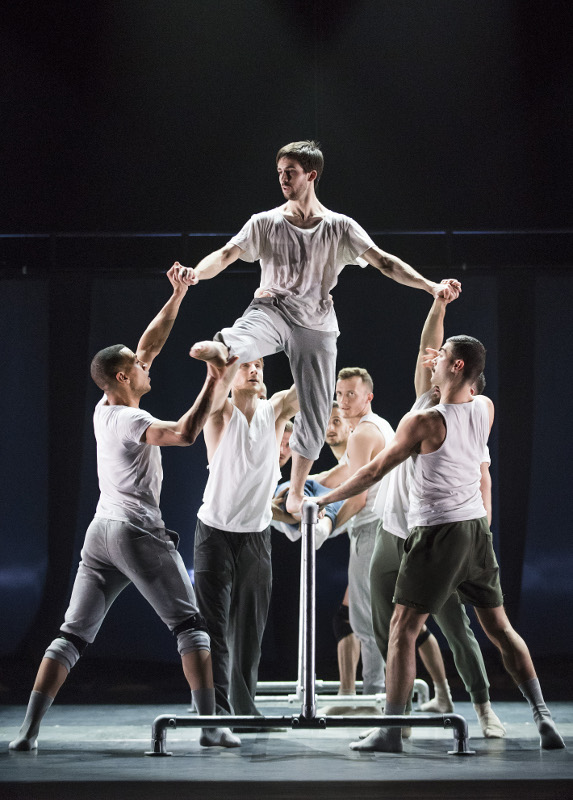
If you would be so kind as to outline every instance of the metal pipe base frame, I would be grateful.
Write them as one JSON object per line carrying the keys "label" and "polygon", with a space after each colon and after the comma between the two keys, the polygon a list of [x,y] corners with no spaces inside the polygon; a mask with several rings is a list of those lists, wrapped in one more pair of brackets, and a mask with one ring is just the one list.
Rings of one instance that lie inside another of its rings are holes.
{"label": "metal pipe base frame", "polygon": [[447,752],[454,755],[468,755],[474,753],[469,748],[468,726],[465,718],[458,714],[428,715],[424,714],[391,716],[369,715],[348,717],[346,716],[316,715],[315,644],[315,549],[314,545],[315,527],[318,520],[318,505],[311,501],[304,503],[302,511],[302,560],[301,589],[302,623],[301,650],[302,706],[300,715],[286,716],[193,716],[160,715],[153,721],[151,749],[144,754],[151,756],[169,756],[166,746],[167,730],[185,727],[199,727],[210,728],[219,727],[266,728],[289,727],[294,730],[352,727],[430,727],[452,728],[454,736],[454,749]]}

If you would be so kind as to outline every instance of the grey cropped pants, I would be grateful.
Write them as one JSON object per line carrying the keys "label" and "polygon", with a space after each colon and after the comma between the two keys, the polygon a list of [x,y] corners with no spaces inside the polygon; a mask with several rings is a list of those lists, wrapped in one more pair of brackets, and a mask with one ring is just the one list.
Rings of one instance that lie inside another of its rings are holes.
{"label": "grey cropped pants", "polygon": [[[127,522],[94,517],[87,531],[68,609],[61,630],[76,635],[86,642],[93,642],[109,609],[122,590],[132,582],[171,631],[198,612],[193,587],[182,558],[175,548],[179,538],[176,533],[162,529],[152,533]],[[202,631],[194,631],[195,646],[187,647],[181,654],[196,649],[210,649],[209,635]]]}
{"label": "grey cropped pants", "polygon": [[242,363],[282,351],[287,354],[300,405],[300,413],[295,417],[294,430],[290,440],[291,449],[306,458],[316,460],[324,443],[326,428],[331,412],[336,376],[336,332],[317,331],[293,324],[282,312],[277,298],[261,298],[253,301],[242,316],[231,327],[222,329],[214,338],[227,346],[231,355],[236,355]]}

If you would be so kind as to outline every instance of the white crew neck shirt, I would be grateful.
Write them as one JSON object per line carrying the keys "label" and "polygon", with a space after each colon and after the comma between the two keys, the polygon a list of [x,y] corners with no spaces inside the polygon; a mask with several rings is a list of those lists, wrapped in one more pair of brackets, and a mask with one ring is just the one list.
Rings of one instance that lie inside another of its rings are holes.
{"label": "white crew neck shirt", "polygon": [[131,522],[149,531],[164,527],[159,505],[163,473],[160,448],[140,441],[143,434],[151,424],[158,420],[142,409],[121,405],[107,405],[105,394],[95,407],[93,422],[97,448],[97,458],[100,495],[95,517]]}
{"label": "white crew neck shirt", "polygon": [[319,223],[311,229],[301,229],[287,220],[279,207],[272,210],[255,214],[230,241],[244,251],[240,257],[245,262],[261,261],[261,280],[260,289],[276,297],[281,310],[293,324],[320,331],[339,331],[330,291],[336,286],[339,274],[347,264],[368,265],[361,257],[375,243],[359,224],[349,217],[327,210]]}

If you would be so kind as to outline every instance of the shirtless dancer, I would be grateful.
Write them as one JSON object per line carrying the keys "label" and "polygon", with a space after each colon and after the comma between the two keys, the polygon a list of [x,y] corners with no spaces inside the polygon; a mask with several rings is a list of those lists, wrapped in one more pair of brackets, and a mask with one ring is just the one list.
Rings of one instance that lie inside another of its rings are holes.
{"label": "shirtless dancer", "polygon": [[[367,488],[408,458],[413,458],[409,518],[410,535],[398,575],[394,599],[396,605],[391,624],[386,676],[386,715],[403,715],[415,678],[415,642],[429,614],[438,612],[456,589],[465,603],[471,603],[486,634],[500,651],[505,667],[530,705],[540,736],[540,746],[546,750],[566,747],[545,704],[529,651],[524,641],[513,629],[504,610],[498,569],[480,488],[480,467],[494,416],[493,403],[487,397],[473,397],[472,387],[485,365],[485,349],[481,343],[469,336],[450,337],[438,351],[432,351],[432,384],[440,389],[440,403],[433,408],[409,413],[400,422],[394,440],[374,459],[340,487],[317,499],[319,506],[349,497]],[[401,728],[382,727],[360,742],[352,743],[352,749],[389,752],[402,752]]]}
{"label": "shirtless dancer", "polygon": [[232,354],[242,362],[284,350],[289,359],[294,382],[301,400],[301,411],[296,420],[292,440],[293,460],[287,512],[299,514],[307,476],[323,444],[335,380],[337,322],[330,293],[346,264],[372,265],[385,275],[400,283],[427,291],[434,296],[449,296],[449,285],[430,282],[398,258],[382,251],[353,219],[326,209],[316,197],[315,188],[321,176],[324,160],[318,145],[312,141],[299,141],[283,146],[276,155],[278,176],[285,203],[280,207],[254,215],[225,246],[205,257],[195,268],[188,271],[191,283],[213,278],[238,259],[250,262],[261,260],[261,284],[245,314],[230,328],[225,328],[215,336],[215,341],[198,342],[190,349],[193,357],[223,365]]}
{"label": "shirtless dancer", "polygon": [[[99,352],[92,361],[91,376],[104,393],[94,412],[100,496],[94,519],[88,528],[69,606],[59,634],[49,646],[39,668],[24,720],[17,738],[8,745],[12,751],[31,751],[36,749],[40,723],[67,677],[88,644],[93,642],[108,610],[121,591],[132,582],[174,634],[194,703],[200,715],[215,715],[215,705],[209,637],[204,621],[198,610],[192,585],[183,561],[176,548],[180,536],[165,528],[159,507],[162,474],[160,446],[188,446],[194,443],[208,416],[215,392],[225,377],[228,368],[207,364],[207,380],[193,407],[176,422],[161,421],[139,407],[141,397],[150,391],[150,366],[167,340],[187,290],[180,268],[172,267],[167,274],[173,288],[173,295],[143,333],[135,353],[123,345],[114,345]],[[199,744],[237,747],[241,741],[226,728],[202,730]]]}

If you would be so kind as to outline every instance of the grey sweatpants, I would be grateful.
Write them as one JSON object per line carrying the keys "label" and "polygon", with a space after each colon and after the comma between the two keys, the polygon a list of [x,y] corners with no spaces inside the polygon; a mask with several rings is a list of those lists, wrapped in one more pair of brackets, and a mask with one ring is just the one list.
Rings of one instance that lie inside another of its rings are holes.
{"label": "grey sweatpants", "polygon": [[[127,522],[99,518],[95,518],[88,527],[68,609],[61,630],[75,635],[89,643],[93,642],[109,609],[122,590],[132,582],[171,631],[198,611],[193,587],[183,561],[176,549],[179,535],[164,529],[152,533]],[[209,649],[209,636],[201,631],[204,644],[200,649]]]}
{"label": "grey sweatpants", "polygon": [[291,449],[306,458],[316,460],[324,443],[326,428],[331,413],[336,374],[336,333],[317,331],[293,324],[280,310],[280,302],[275,298],[261,298],[253,301],[242,316],[229,328],[222,329],[214,338],[229,347],[230,354],[238,356],[239,362],[243,363],[268,355],[284,351],[288,358],[300,405],[300,413],[295,417],[294,430],[290,440]]}
{"label": "grey sweatpants", "polygon": [[[453,593],[439,611],[433,616],[445,637],[452,652],[457,670],[473,703],[483,703],[489,700],[489,684],[481,651],[470,626],[469,619],[457,593]],[[372,601],[372,617],[377,643],[384,657],[387,656],[390,621],[394,610],[393,598],[396,581],[404,549],[405,540],[386,531],[380,522],[376,539],[376,544],[371,564],[370,582]]]}
{"label": "grey sweatpants", "polygon": [[363,694],[376,694],[384,691],[385,681],[385,663],[375,637],[372,619],[370,580],[370,566],[375,544],[377,521],[350,530],[350,551],[348,573],[349,599],[349,616],[350,624],[361,645]]}

